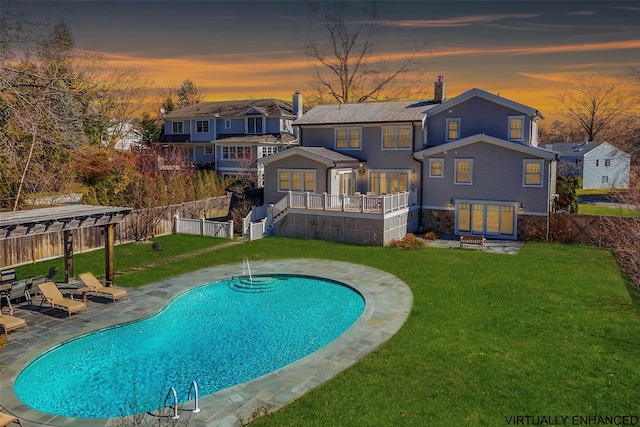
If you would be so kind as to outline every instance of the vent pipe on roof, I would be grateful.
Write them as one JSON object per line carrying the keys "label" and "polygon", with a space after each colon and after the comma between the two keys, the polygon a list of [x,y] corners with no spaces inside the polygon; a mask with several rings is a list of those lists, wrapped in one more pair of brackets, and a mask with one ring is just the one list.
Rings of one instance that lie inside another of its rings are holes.
{"label": "vent pipe on roof", "polygon": [[293,115],[299,118],[303,115],[303,95],[298,91],[297,90],[293,96],[292,109],[292,111]]}
{"label": "vent pipe on roof", "polygon": [[442,103],[446,98],[446,88],[444,80],[444,77],[440,75],[437,80],[434,84],[434,102],[438,103]]}

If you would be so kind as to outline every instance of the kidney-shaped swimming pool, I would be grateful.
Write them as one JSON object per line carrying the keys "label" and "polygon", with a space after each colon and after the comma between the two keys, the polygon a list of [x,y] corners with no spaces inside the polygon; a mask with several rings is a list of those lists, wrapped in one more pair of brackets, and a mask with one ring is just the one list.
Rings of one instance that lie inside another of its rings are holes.
{"label": "kidney-shaped swimming pool", "polygon": [[86,418],[111,418],[154,410],[164,406],[167,391],[174,386],[181,401],[186,401],[192,381],[196,381],[202,396],[242,383],[285,366],[316,351],[338,337],[362,315],[365,305],[363,297],[350,287],[330,280],[307,276],[280,275],[254,278],[255,284],[237,279],[221,281],[193,289],[176,297],[160,312],[146,319],[112,327],[67,341],[39,356],[20,373],[15,382],[14,391],[19,399],[36,410],[56,415]]}

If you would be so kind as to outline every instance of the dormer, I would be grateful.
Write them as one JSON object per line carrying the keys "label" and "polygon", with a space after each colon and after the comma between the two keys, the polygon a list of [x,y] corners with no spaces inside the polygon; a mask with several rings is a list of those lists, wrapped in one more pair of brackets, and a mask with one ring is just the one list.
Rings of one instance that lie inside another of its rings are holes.
{"label": "dormer", "polygon": [[265,119],[268,114],[263,108],[252,106],[243,115],[246,117],[245,122],[245,134],[264,134],[265,132],[266,121]]}

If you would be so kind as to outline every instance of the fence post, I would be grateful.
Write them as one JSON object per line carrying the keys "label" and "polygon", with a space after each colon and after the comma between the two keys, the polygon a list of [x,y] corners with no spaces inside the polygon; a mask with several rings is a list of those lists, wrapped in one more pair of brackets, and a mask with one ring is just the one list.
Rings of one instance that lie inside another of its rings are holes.
{"label": "fence post", "polygon": [[205,218],[201,218],[200,227],[200,235],[204,235],[205,233]]}
{"label": "fence post", "polygon": [[327,192],[324,192],[323,195],[323,203],[322,208],[323,210],[327,210]]}
{"label": "fence post", "polygon": [[361,212],[365,212],[365,195],[363,194],[360,195],[361,199]]}
{"label": "fence post", "polygon": [[231,220],[229,222],[229,237],[232,241],[234,237],[234,228],[233,226],[234,222],[235,221]]}
{"label": "fence post", "polygon": [[174,218],[174,234],[177,234],[179,232],[178,229],[179,215],[175,215]]}

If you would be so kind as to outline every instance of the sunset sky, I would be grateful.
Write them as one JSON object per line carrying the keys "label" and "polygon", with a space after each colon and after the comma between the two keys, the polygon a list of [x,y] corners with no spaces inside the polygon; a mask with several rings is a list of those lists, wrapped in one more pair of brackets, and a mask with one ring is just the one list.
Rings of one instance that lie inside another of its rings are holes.
{"label": "sunset sky", "polygon": [[[445,76],[449,98],[477,87],[538,109],[547,116],[553,115],[552,92],[578,76],[591,73],[622,75],[627,65],[640,64],[640,1],[472,1],[430,1],[378,2],[381,31],[374,41],[376,52],[390,58],[404,59],[419,45],[426,46],[414,63],[420,70],[429,93],[438,74]],[[275,97],[288,100],[295,91],[308,92],[311,67],[302,49],[305,42],[318,27],[311,17],[309,3],[297,1],[12,1],[0,0],[0,13],[19,12],[36,21],[56,23],[63,19],[71,28],[78,48],[102,52],[114,67],[137,67],[160,87],[190,79],[204,88],[207,100]]]}

